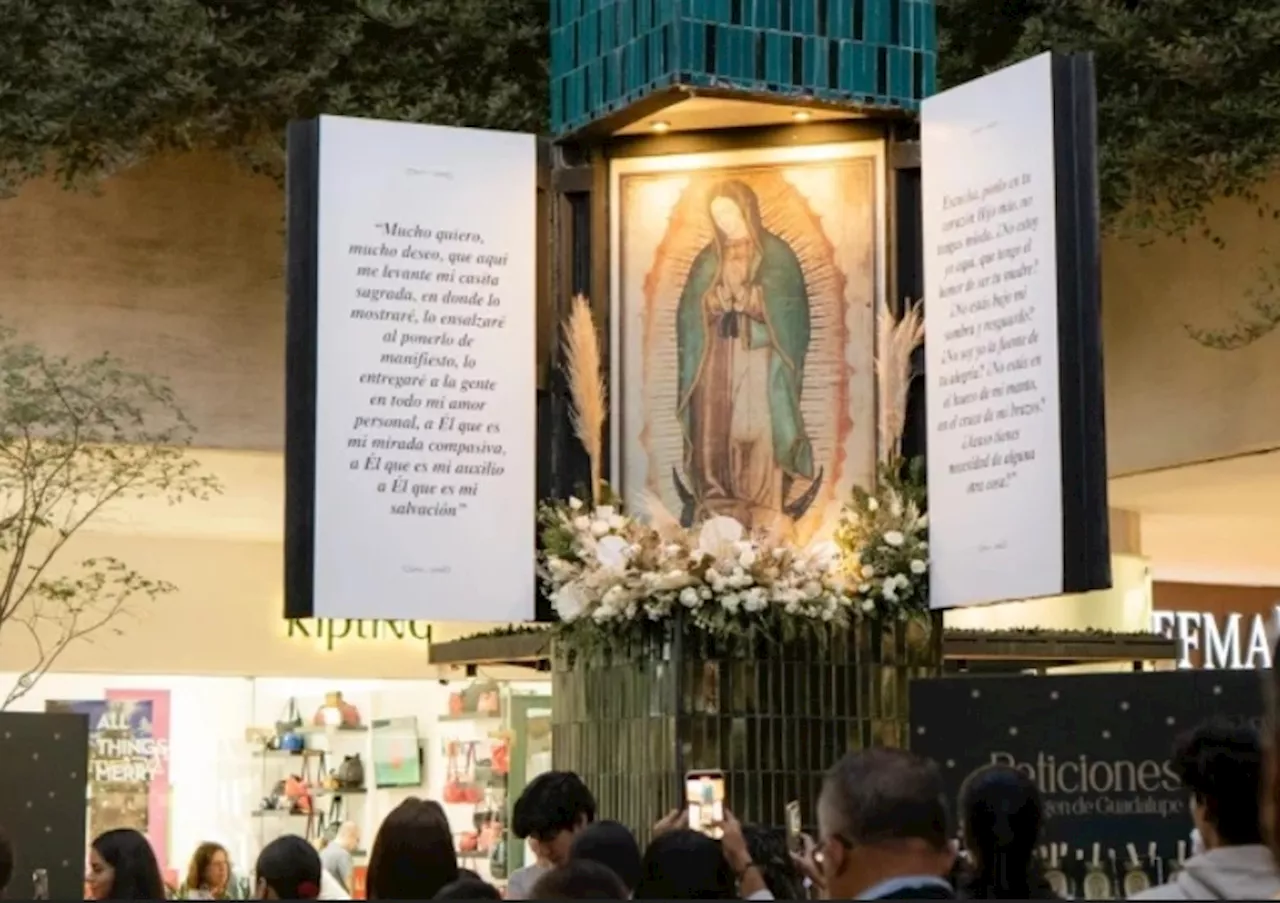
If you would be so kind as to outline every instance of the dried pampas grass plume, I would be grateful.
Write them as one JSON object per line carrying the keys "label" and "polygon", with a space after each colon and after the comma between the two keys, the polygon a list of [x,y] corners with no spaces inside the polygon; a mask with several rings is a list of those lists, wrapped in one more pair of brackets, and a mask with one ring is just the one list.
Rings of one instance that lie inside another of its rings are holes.
{"label": "dried pampas grass plume", "polygon": [[924,325],[922,301],[905,302],[901,317],[896,316],[886,299],[882,302],[877,325],[877,344],[876,369],[878,388],[878,433],[880,460],[886,462],[896,460],[900,454],[905,421],[908,391],[913,376],[911,359],[914,351],[924,342]]}
{"label": "dried pampas grass plume", "polygon": [[607,409],[607,393],[604,381],[602,355],[590,305],[585,296],[579,294],[574,297],[569,318],[564,327],[565,357],[564,366],[568,381],[572,404],[572,424],[589,460],[592,498],[593,505],[600,504],[603,442],[603,431]]}

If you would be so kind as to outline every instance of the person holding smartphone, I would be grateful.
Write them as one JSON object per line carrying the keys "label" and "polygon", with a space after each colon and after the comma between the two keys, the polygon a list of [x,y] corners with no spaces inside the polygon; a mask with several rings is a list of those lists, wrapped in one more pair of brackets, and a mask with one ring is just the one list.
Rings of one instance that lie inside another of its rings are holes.
{"label": "person holding smartphone", "polygon": [[752,858],[742,827],[730,809],[722,807],[722,820],[717,826],[705,821],[700,831],[691,830],[689,808],[671,812],[654,826],[652,840],[644,853],[641,879],[635,890],[634,899],[667,900],[708,899],[766,901],[774,899],[759,868]]}

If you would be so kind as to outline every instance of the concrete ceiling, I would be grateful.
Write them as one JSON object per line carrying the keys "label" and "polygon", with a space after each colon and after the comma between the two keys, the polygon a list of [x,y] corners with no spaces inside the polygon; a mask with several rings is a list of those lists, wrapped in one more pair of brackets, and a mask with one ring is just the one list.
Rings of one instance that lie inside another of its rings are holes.
{"label": "concrete ceiling", "polygon": [[1211,462],[1115,478],[1109,484],[1111,507],[1149,514],[1244,518],[1275,517],[1280,523],[1280,451],[1270,451]]}

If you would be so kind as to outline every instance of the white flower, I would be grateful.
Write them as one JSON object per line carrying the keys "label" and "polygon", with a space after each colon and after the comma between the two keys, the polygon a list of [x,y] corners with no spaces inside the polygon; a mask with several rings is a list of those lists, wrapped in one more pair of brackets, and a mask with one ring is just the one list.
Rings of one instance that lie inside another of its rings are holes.
{"label": "white flower", "polygon": [[917,521],[917,529],[923,530],[928,527],[928,514],[921,514]]}
{"label": "white flower", "polygon": [[592,535],[598,538],[604,536],[610,532],[610,527],[608,522],[604,520],[597,520],[591,523],[591,531]]}
{"label": "white flower", "polygon": [[589,530],[591,526],[591,522],[590,518],[584,515],[579,515],[573,519],[573,527],[579,531],[585,531]]}
{"label": "white flower", "polygon": [[574,620],[582,614],[587,605],[586,595],[582,587],[574,582],[560,588],[552,597],[552,604],[557,614],[566,622]]}
{"label": "white flower", "polygon": [[614,530],[620,530],[624,528],[627,522],[625,517],[615,514],[608,519],[609,527]]}
{"label": "white flower", "polygon": [[883,582],[882,589],[882,594],[884,598],[890,601],[897,601],[897,585],[896,580],[892,578],[888,578]]}
{"label": "white flower", "polygon": [[927,565],[925,562],[918,559],[912,559],[909,566],[912,573],[919,575],[923,574],[928,570]]}
{"label": "white flower", "polygon": [[741,603],[741,599],[738,593],[728,593],[720,598],[720,604],[725,610],[732,614],[737,613]]}
{"label": "white flower", "polygon": [[909,587],[910,581],[908,577],[905,574],[899,573],[894,575],[893,579],[896,585],[900,589],[905,589]]}
{"label": "white flower", "polygon": [[858,588],[859,592],[864,593],[869,593],[871,590],[871,584],[865,582],[860,584]]}
{"label": "white flower", "polygon": [[623,569],[627,562],[630,550],[628,543],[620,537],[609,535],[601,538],[596,548],[596,559],[602,567],[612,569]]}
{"label": "white flower", "polygon": [[927,551],[928,547],[928,541],[920,541],[919,545],[920,551]]}
{"label": "white flower", "polygon": [[571,496],[568,501],[569,508],[574,511],[580,510],[583,506],[583,502],[576,497]]}
{"label": "white flower", "polygon": [[697,590],[693,587],[687,587],[679,593],[679,600],[681,604],[688,608],[695,608],[700,604],[701,598]]}
{"label": "white flower", "polygon": [[876,604],[874,600],[870,598],[865,598],[861,604],[861,608],[864,613],[870,613],[875,610]]}
{"label": "white flower", "polygon": [[597,519],[607,521],[617,513],[614,507],[606,504],[595,509],[595,516]]}
{"label": "white flower", "polygon": [[884,542],[888,545],[896,548],[902,546],[905,540],[904,534],[896,530],[890,530],[885,533],[883,537]]}
{"label": "white flower", "polygon": [[747,612],[757,612],[763,610],[767,605],[767,595],[765,590],[759,586],[746,591],[743,595],[743,606]]}
{"label": "white flower", "polygon": [[783,547],[780,546],[773,549],[771,554],[774,560],[781,560],[787,554],[787,550]]}
{"label": "white flower", "polygon": [[699,529],[697,545],[699,550],[705,554],[714,558],[727,558],[734,554],[735,544],[741,540],[745,532],[744,526],[734,518],[719,516],[710,518]]}
{"label": "white flower", "polygon": [[879,503],[875,497],[869,497],[867,501],[867,509],[872,512],[876,512],[879,508]]}
{"label": "white flower", "polygon": [[871,565],[864,565],[861,572],[863,577],[868,579],[873,578],[876,574],[875,568]]}
{"label": "white flower", "polygon": [[891,515],[896,518],[901,517],[903,513],[903,506],[900,497],[895,493],[891,499],[890,508]]}
{"label": "white flower", "polygon": [[742,568],[749,569],[757,562],[757,554],[750,548],[745,549],[747,550],[742,551],[738,558],[738,563]]}
{"label": "white flower", "polygon": [[753,578],[740,567],[735,567],[731,575],[726,582],[732,587],[737,588],[744,588],[753,584]]}

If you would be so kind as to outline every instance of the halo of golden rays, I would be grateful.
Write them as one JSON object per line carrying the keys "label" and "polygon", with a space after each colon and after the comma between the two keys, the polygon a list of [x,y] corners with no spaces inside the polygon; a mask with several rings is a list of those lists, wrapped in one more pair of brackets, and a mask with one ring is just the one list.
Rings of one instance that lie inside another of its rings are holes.
{"label": "halo of golden rays", "polygon": [[[678,383],[676,324],[680,295],[696,255],[714,238],[706,195],[714,185],[730,177],[746,183],[758,196],[764,228],[788,242],[801,262],[810,303],[811,335],[801,391],[801,415],[814,450],[815,474],[820,467],[826,471],[817,498],[793,528],[795,541],[805,542],[823,527],[832,502],[844,491],[845,440],[854,425],[850,416],[849,394],[853,367],[846,359],[848,329],[845,318],[847,277],[837,261],[836,250],[805,195],[785,176],[785,167],[762,165],[675,175],[688,183],[672,208],[665,232],[644,280],[641,347],[644,408],[640,442],[649,460],[647,490],[677,511],[680,504],[668,477],[673,467],[682,471],[682,431],[677,415]],[[673,177],[666,174],[631,177],[639,181]],[[805,492],[807,484],[792,487],[793,497]]]}

